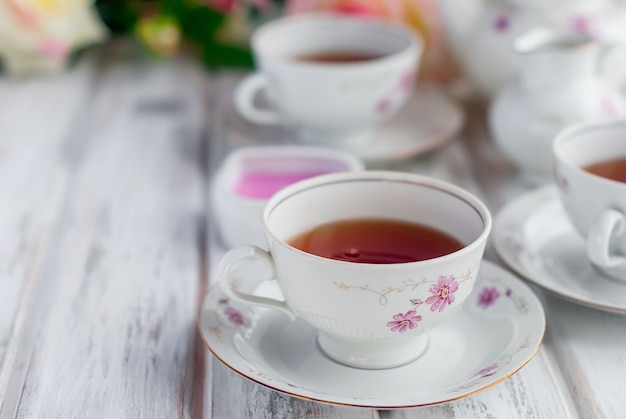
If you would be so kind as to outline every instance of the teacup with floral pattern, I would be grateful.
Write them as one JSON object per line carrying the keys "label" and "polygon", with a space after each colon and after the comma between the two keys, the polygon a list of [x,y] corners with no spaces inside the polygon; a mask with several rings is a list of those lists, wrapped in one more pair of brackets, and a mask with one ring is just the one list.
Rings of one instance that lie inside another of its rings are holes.
{"label": "teacup with floral pattern", "polygon": [[[403,365],[419,357],[427,347],[428,333],[457,312],[473,289],[492,222],[490,214],[483,203],[467,191],[443,181],[415,174],[387,171],[363,171],[322,175],[292,184],[275,194],[265,206],[262,220],[270,251],[251,245],[241,245],[230,250],[219,263],[218,278],[221,288],[229,297],[247,303],[281,310],[293,319],[301,318],[318,330],[317,343],[328,356],[341,363],[356,367],[376,369]],[[463,244],[461,249],[435,258],[412,262],[378,264],[349,262],[317,256],[298,249],[289,244],[292,237],[322,224],[345,219],[391,219],[425,225],[453,236]],[[284,301],[248,294],[238,290],[234,267],[247,259],[259,260],[264,263],[282,291]]]}
{"label": "teacup with floral pattern", "polygon": [[[340,15],[315,13],[288,17],[269,22],[254,33],[252,41],[257,70],[243,79],[235,93],[235,104],[242,117],[259,124],[276,124],[288,127],[300,143],[329,146],[353,150],[373,140],[373,133],[377,125],[391,118],[407,101],[413,92],[413,87],[423,50],[423,40],[416,34],[400,26],[372,19],[362,19]],[[264,93],[269,106],[260,106],[254,101],[258,93]]]}

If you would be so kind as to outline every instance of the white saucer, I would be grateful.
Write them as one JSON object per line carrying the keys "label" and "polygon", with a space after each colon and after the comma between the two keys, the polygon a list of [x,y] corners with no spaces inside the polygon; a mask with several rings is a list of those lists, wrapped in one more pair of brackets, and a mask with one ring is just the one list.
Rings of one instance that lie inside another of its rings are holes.
{"label": "white saucer", "polygon": [[622,284],[603,276],[594,270],[586,255],[586,247],[584,241],[573,228],[561,206],[556,189],[553,185],[547,185],[522,196],[506,205],[496,216],[491,239],[496,251],[501,259],[516,272],[542,288],[564,299],[601,310],[626,313],[626,284]]}
{"label": "white saucer", "polygon": [[442,146],[455,137],[462,128],[465,121],[465,115],[460,106],[445,94],[439,86],[423,84],[418,85],[413,95],[400,111],[376,130],[373,142],[367,146],[351,151],[368,164],[381,164],[405,159],[431,151]]}
{"label": "white saucer", "polygon": [[[545,319],[542,305],[528,286],[507,271],[484,260],[474,291],[460,311],[450,320],[430,333],[429,346],[420,358],[404,366],[382,370],[368,370],[349,367],[335,362],[326,357],[317,346],[315,330],[299,319],[293,323],[283,314],[272,310],[246,307],[227,299],[219,288],[215,287],[207,294],[200,316],[200,332],[207,347],[220,361],[242,376],[277,391],[300,398],[331,404],[388,409],[422,406],[445,402],[468,396],[490,387],[508,378],[528,362],[539,349],[545,330]],[[273,295],[278,291],[272,282],[264,281],[265,287],[254,287],[249,279],[244,279],[241,285],[265,295]],[[488,295],[497,296],[490,302]]]}
{"label": "white saucer", "polygon": [[[399,112],[374,131],[372,142],[366,146],[343,149],[362,159],[364,163],[372,166],[383,165],[410,158],[440,148],[457,135],[465,123],[465,115],[461,107],[438,86],[430,84],[418,84],[414,93]],[[262,126],[246,121],[235,112],[225,121],[227,142],[233,147],[276,144],[293,145],[294,139],[287,129],[277,126]]]}

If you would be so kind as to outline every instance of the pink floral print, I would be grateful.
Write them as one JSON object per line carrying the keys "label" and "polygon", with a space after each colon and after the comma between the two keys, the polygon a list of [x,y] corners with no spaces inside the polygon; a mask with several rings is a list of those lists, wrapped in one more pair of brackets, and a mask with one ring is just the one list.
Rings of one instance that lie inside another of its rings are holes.
{"label": "pink floral print", "polygon": [[491,365],[490,365],[477,372],[474,376],[478,376],[482,378],[487,377],[488,377],[495,374],[496,373],[498,368],[498,364],[496,363]]}
{"label": "pink floral print", "polygon": [[218,304],[226,306],[223,312],[229,322],[235,325],[240,326],[245,326],[247,322],[245,317],[242,312],[229,305],[229,299],[224,297],[218,300]]}
{"label": "pink floral print", "polygon": [[224,312],[230,322],[236,325],[243,326],[246,322],[245,318],[241,312],[236,309],[232,307],[227,307]]}
{"label": "pink floral print", "polygon": [[499,16],[494,20],[493,27],[496,32],[504,32],[508,30],[511,24],[510,18],[508,16],[502,15],[500,16]]}
{"label": "pink floral print", "polygon": [[458,290],[458,284],[453,275],[448,276],[439,276],[437,284],[431,285],[430,290],[432,295],[426,299],[426,303],[431,305],[431,311],[437,311],[442,312],[446,306],[451,304],[455,301],[455,297],[454,293]]}
{"label": "pink floral print", "polygon": [[480,293],[478,297],[478,305],[485,309],[494,304],[496,300],[500,297],[500,294],[496,287],[484,287]]}
{"label": "pink floral print", "polygon": [[390,327],[392,332],[396,332],[403,333],[407,331],[407,329],[413,329],[418,326],[418,322],[422,320],[422,316],[416,314],[416,310],[410,310],[404,314],[400,313],[393,316],[394,320],[387,323],[387,327]]}

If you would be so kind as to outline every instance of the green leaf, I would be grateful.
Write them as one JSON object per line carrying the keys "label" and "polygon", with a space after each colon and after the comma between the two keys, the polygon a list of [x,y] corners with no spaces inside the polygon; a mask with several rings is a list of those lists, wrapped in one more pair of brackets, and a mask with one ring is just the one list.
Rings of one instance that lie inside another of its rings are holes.
{"label": "green leaf", "polygon": [[202,53],[202,62],[211,70],[224,67],[237,68],[252,68],[254,64],[252,53],[247,49],[238,46],[222,44],[216,44],[206,45],[205,43]]}
{"label": "green leaf", "polygon": [[180,26],[184,34],[184,37],[195,42],[204,43],[213,39],[216,31],[224,22],[227,17],[207,7],[195,6],[186,10],[180,15],[178,15],[180,22]]}

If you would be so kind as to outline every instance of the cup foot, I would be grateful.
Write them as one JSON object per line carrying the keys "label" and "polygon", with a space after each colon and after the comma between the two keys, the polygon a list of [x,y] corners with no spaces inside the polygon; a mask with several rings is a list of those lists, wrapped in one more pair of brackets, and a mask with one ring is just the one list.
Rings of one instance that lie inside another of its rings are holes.
{"label": "cup foot", "polygon": [[340,363],[353,367],[368,369],[383,369],[401,366],[413,361],[422,355],[425,351],[428,345],[428,335],[422,335],[409,339],[395,339],[391,341],[365,342],[344,339],[321,332],[318,332],[318,343],[323,352],[332,359]]}

